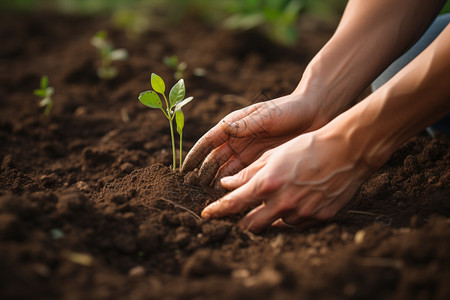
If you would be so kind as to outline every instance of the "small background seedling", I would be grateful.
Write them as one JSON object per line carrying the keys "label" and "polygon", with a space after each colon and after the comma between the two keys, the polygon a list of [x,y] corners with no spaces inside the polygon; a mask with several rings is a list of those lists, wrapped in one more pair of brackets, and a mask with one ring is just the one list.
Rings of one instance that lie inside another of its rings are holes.
{"label": "small background seedling", "polygon": [[45,107],[44,113],[45,115],[49,115],[53,106],[53,103],[52,96],[54,93],[54,88],[48,85],[48,77],[44,75],[41,79],[40,84],[40,89],[38,89],[34,90],[34,94],[37,96],[42,98],[40,102],[39,101],[39,106],[44,107]]}
{"label": "small background seedling", "polygon": [[174,79],[179,80],[183,78],[183,73],[187,68],[187,63],[183,61],[181,63],[176,55],[171,55],[173,56],[165,56],[163,60],[164,64],[171,68],[174,72]]}
{"label": "small background seedling", "polygon": [[[151,108],[161,109],[161,110],[169,121],[172,145],[173,159],[173,170],[176,170],[176,156],[173,123],[173,119],[175,119],[177,126],[177,131],[180,137],[180,151],[179,164],[181,168],[183,158],[182,157],[182,140],[184,124],[184,115],[181,109],[183,106],[192,101],[193,97],[189,97],[185,99],[185,87],[184,80],[180,79],[172,88],[169,93],[168,99],[165,94],[165,83],[161,77],[154,73],[151,73],[151,85],[153,89],[140,93],[138,99],[145,105]],[[159,94],[163,96],[165,107],[163,107]]]}
{"label": "small background seedling", "polygon": [[97,71],[97,75],[102,79],[108,80],[113,78],[117,76],[118,70],[112,64],[113,61],[122,61],[128,59],[128,53],[126,49],[114,49],[113,45],[108,41],[107,36],[107,32],[103,30],[96,33],[94,37],[93,36],[91,40],[91,44],[97,49],[101,59],[101,64]]}

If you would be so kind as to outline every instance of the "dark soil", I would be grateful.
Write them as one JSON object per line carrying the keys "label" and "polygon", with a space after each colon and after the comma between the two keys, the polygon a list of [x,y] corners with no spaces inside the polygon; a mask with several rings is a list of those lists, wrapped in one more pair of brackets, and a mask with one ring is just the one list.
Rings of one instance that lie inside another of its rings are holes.
{"label": "dark soil", "polygon": [[[220,197],[220,193],[209,188],[193,185],[180,174],[170,171],[171,156],[167,122],[159,111],[148,109],[138,102],[137,94],[150,88],[150,72],[158,73],[173,85],[172,71],[162,63],[163,56],[175,54],[189,65],[185,75],[187,94],[195,97],[195,101],[186,107],[185,150],[189,149],[199,137],[228,113],[251,103],[287,94],[294,89],[307,62],[332,33],[330,28],[310,20],[295,50],[289,50],[272,44],[254,32],[234,33],[208,28],[192,21],[184,21],[181,26],[163,31],[157,29],[135,39],[112,27],[105,19],[52,15],[26,16],[1,15],[0,20],[0,110],[0,299],[450,299],[450,136],[440,134],[434,139],[422,133],[408,141],[360,190],[351,203],[331,221],[309,229],[290,231],[270,229],[258,236],[239,230],[236,218],[206,221],[196,216],[206,204]],[[115,46],[129,49],[130,59],[117,64],[120,75],[109,83],[96,78],[97,55],[88,40],[100,29],[108,29]],[[41,75],[48,75],[55,92],[55,105],[50,117],[44,116],[32,91],[38,87]],[[194,76],[194,68],[204,68],[208,73],[203,77]]]}

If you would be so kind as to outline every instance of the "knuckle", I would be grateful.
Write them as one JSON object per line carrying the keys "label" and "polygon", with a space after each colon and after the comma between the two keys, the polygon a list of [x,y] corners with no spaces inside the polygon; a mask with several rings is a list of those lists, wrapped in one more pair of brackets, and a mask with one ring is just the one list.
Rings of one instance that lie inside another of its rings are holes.
{"label": "knuckle", "polygon": [[295,198],[287,198],[280,200],[277,204],[277,208],[276,208],[278,212],[282,213],[295,210],[296,206],[297,206],[297,202]]}
{"label": "knuckle", "polygon": [[235,214],[240,212],[241,208],[238,202],[236,201],[225,199],[224,199],[222,203],[222,205],[228,213]]}
{"label": "knuckle", "polygon": [[259,194],[270,194],[276,191],[282,186],[282,182],[278,176],[269,175],[271,176],[264,177],[258,180],[256,186],[257,190],[255,191]]}
{"label": "knuckle", "polygon": [[305,205],[299,210],[298,215],[299,218],[310,218],[312,216],[313,212],[313,206],[309,205]]}

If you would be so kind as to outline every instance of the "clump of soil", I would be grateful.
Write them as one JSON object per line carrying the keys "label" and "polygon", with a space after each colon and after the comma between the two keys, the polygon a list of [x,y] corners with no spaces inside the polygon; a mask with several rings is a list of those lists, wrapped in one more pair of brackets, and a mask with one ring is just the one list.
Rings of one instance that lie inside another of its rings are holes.
{"label": "clump of soil", "polygon": [[[333,32],[321,26],[308,26],[295,50],[276,47],[254,32],[234,33],[207,28],[192,20],[185,20],[182,30],[152,31],[137,38],[131,38],[111,27],[105,19],[56,15],[17,16],[3,15],[0,19],[0,36],[3,42],[0,47],[0,99],[1,103],[0,140],[0,299],[365,299],[450,299],[450,170],[450,136],[442,134],[433,139],[424,133],[414,137],[399,149],[385,165],[365,183],[349,205],[332,220],[314,227],[300,230],[283,230],[272,228],[257,236],[239,229],[239,216],[220,220],[204,220],[198,217],[203,207],[223,195],[223,191],[193,184],[185,175],[170,170],[171,156],[167,122],[158,112],[144,108],[137,100],[138,93],[149,88],[149,74],[154,71],[164,78],[171,78],[173,72],[162,63],[164,55],[175,54],[189,65],[185,77],[188,94],[194,96],[196,102],[186,108],[185,146],[188,150],[197,139],[229,112],[254,102],[284,95],[293,90],[307,62]],[[96,76],[97,54],[88,41],[99,29],[107,29],[115,45],[129,49],[130,60],[118,63],[119,77],[109,82],[100,81]],[[32,91],[39,86],[40,77],[45,74],[55,88],[55,105],[50,117],[44,116]],[[194,68],[204,68],[208,74],[202,78],[194,75]]]}

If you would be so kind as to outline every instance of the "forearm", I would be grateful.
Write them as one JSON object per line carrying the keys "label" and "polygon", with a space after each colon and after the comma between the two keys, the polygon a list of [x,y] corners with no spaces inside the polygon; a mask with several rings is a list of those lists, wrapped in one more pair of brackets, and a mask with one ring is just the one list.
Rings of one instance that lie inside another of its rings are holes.
{"label": "forearm", "polygon": [[438,13],[445,1],[400,0],[396,1],[386,0],[369,1],[365,0],[350,0],[340,23],[334,35],[310,63],[304,73],[302,79],[294,93],[302,93],[308,95],[312,105],[317,105],[317,116],[319,123],[326,123],[347,109],[362,92],[388,65],[405,51],[418,39]]}
{"label": "forearm", "polygon": [[323,128],[332,134],[337,134],[344,137],[348,142],[350,147],[357,153],[356,157],[363,160],[367,164],[376,168],[385,162],[396,149],[410,137],[439,120],[450,112],[450,89],[449,85],[450,73],[450,27],[448,26],[434,42],[409,64],[383,86],[351,109],[347,111]]}

